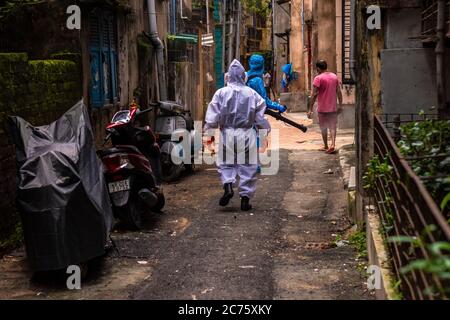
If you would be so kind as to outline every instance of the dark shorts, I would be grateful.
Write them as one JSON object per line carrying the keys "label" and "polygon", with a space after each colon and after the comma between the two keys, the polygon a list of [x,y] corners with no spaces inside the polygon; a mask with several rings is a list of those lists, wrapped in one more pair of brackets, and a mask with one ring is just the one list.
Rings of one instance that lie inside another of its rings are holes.
{"label": "dark shorts", "polygon": [[323,129],[330,129],[335,130],[337,127],[337,122],[338,116],[337,112],[327,113],[320,113],[319,111],[318,115],[320,128]]}

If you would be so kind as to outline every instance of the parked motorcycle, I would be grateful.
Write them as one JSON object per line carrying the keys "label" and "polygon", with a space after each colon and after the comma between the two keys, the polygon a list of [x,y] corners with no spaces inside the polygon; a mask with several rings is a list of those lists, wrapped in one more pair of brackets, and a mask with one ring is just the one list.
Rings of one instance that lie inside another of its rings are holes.
{"label": "parked motorcycle", "polygon": [[[155,104],[159,111],[156,121],[156,133],[158,137],[158,142],[161,148],[161,157],[162,175],[165,182],[172,182],[178,180],[184,171],[191,172],[194,170],[194,160],[199,153],[202,147],[201,145],[195,145],[195,139],[194,122],[189,111],[184,110],[184,107],[174,102],[166,101]],[[187,148],[190,148],[190,157],[186,156]],[[189,141],[184,141],[187,133]],[[190,161],[185,161],[187,157]]]}
{"label": "parked motorcycle", "polygon": [[9,116],[7,123],[12,140],[16,147],[16,156],[18,172],[17,199],[17,207],[21,217],[24,233],[28,261],[33,272],[66,271],[68,266],[79,265],[84,276],[88,262],[105,255],[113,222],[113,215],[101,163],[96,154],[94,136],[86,106],[81,101],[50,125],[35,127],[22,118]]}
{"label": "parked motorcycle", "polygon": [[105,167],[105,173],[114,214],[118,219],[125,223],[128,228],[135,230],[141,229],[143,225],[143,216],[150,211],[159,212],[165,207],[165,199],[161,185],[162,180],[160,160],[161,154],[160,149],[152,130],[149,126],[138,127],[142,116],[153,110],[150,108],[142,112],[134,102],[128,110],[120,111],[115,114],[111,122],[106,128],[107,134],[104,142],[111,140],[113,147],[98,153]]}

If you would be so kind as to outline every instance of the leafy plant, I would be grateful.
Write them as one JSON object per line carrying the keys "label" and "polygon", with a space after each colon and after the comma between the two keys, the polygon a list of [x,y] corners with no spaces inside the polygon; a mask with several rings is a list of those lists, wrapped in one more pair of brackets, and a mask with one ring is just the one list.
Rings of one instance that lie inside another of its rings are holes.
{"label": "leafy plant", "polygon": [[13,233],[8,239],[1,241],[0,242],[0,253],[5,250],[9,250],[9,249],[17,247],[22,243],[23,239],[23,232],[21,223],[18,223],[15,228],[14,232]]}
{"label": "leafy plant", "polygon": [[342,236],[338,234],[339,235],[336,235],[334,240],[333,243],[334,246],[338,246],[336,245],[343,240]]}
{"label": "leafy plant", "polygon": [[249,13],[251,14],[255,14],[259,16],[264,18],[268,18],[269,17],[271,8],[270,9],[271,4],[271,0],[243,0],[242,2],[244,10]]}
{"label": "leafy plant", "polygon": [[9,16],[15,15],[19,12],[26,6],[32,4],[40,3],[45,2],[42,0],[7,0],[1,5],[0,6],[0,20],[1,20]]}
{"label": "leafy plant", "polygon": [[384,230],[387,234],[393,229],[394,221],[393,209],[392,208],[393,202],[393,198],[389,188],[389,184],[392,183],[392,176],[393,168],[389,162],[389,158],[387,155],[382,161],[377,154],[369,162],[367,166],[366,173],[363,178],[364,188],[374,194],[377,189],[377,183],[381,183],[384,189],[385,194],[383,201],[379,203],[384,209],[383,211],[385,220],[383,224]]}
{"label": "leafy plant", "polygon": [[[429,258],[417,259],[413,260],[410,264],[400,269],[401,273],[406,275],[415,271],[421,271],[435,276],[441,280],[446,281],[450,280],[450,243],[446,242],[436,242],[430,244],[426,243],[426,235],[435,231],[437,231],[437,227],[433,225],[429,225],[422,233],[420,237],[402,236],[392,237],[387,241],[402,244],[410,244],[409,249],[406,253],[410,256],[414,255],[417,248],[423,247],[427,251]],[[425,294],[447,293],[450,292],[449,288],[440,289],[440,288],[431,287],[426,289]]]}
{"label": "leafy plant", "polygon": [[402,300],[404,299],[403,294],[401,291],[401,288],[402,280],[399,280],[394,278],[394,279],[391,280],[391,286],[393,290],[393,299],[396,300]]}
{"label": "leafy plant", "polygon": [[402,137],[398,144],[401,152],[405,157],[410,159],[411,167],[418,176],[424,179],[424,183],[432,196],[445,214],[449,214],[450,210],[450,201],[447,197],[450,192],[450,143],[450,121],[423,120],[425,121],[414,122],[403,125],[401,128]]}
{"label": "leafy plant", "polygon": [[443,200],[441,204],[441,209],[443,212],[448,205],[449,205],[450,201],[450,193],[448,193],[446,197]]}
{"label": "leafy plant", "polygon": [[366,232],[361,231],[357,231],[355,232],[349,236],[348,240],[351,246],[355,248],[357,250],[358,254],[357,258],[367,258],[368,254],[367,249],[367,243]]}

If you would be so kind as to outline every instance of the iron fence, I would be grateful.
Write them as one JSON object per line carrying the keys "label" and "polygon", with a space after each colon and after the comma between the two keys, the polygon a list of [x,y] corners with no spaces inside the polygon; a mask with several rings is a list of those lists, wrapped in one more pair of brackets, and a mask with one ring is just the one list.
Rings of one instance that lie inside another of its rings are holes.
{"label": "iron fence", "polygon": [[[443,281],[435,275],[419,269],[407,273],[402,272],[402,268],[409,266],[412,262],[420,260],[430,260],[431,256],[428,246],[442,241],[450,243],[450,226],[421,180],[410,167],[408,160],[402,156],[392,135],[396,133],[400,124],[409,121],[420,121],[427,118],[427,115],[397,115],[393,116],[375,116],[374,127],[374,153],[381,159],[386,159],[392,170],[389,177],[381,175],[376,177],[375,186],[371,192],[378,209],[382,222],[385,227],[386,244],[389,250],[393,269],[400,282],[400,287],[405,299],[423,300],[448,299],[448,293],[444,292],[450,288],[450,281]],[[397,241],[388,241],[390,237],[418,239],[414,244]],[[432,230],[430,226],[436,226]]]}

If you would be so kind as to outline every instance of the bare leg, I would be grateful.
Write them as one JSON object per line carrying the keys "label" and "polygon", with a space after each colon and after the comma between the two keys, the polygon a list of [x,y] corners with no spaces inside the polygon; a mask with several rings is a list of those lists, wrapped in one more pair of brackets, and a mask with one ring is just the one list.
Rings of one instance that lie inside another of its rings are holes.
{"label": "bare leg", "polygon": [[337,129],[338,128],[331,128],[330,131],[332,143],[331,148],[335,149],[336,145]]}
{"label": "bare leg", "polygon": [[328,129],[326,128],[322,129],[321,129],[323,141],[324,141],[324,145],[325,149],[328,149]]}

